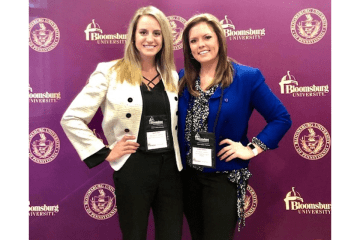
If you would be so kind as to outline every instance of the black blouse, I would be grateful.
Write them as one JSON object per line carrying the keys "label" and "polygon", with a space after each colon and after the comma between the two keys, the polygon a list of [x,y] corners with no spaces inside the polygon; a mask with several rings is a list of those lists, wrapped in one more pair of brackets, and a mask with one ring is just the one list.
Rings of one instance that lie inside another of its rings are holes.
{"label": "black blouse", "polygon": [[[171,129],[171,122],[170,105],[168,97],[166,93],[164,85],[162,80],[149,91],[144,83],[140,87],[142,96],[143,104],[142,114],[141,119],[137,142],[140,144],[138,151],[146,151],[146,143],[145,138],[146,136],[144,120],[146,115],[166,115],[168,120],[167,133],[168,131],[169,148],[165,149],[153,150],[152,153],[161,153],[168,152],[173,150],[173,141]],[[84,160],[85,164],[90,168],[92,168],[100,164],[105,161],[106,157],[111,153],[111,149],[104,147],[102,149],[85,159]]]}
{"label": "black blouse", "polygon": [[146,141],[145,120],[145,116],[163,115],[167,116],[168,124],[166,129],[168,133],[167,137],[169,145],[169,147],[165,149],[153,150],[150,152],[155,153],[161,153],[168,152],[174,150],[173,146],[173,142],[171,130],[171,122],[170,105],[169,100],[164,87],[163,81],[159,81],[151,91],[148,90],[145,84],[143,84],[140,86],[143,102],[143,108],[140,125],[137,141],[141,146],[137,149],[146,153]]}

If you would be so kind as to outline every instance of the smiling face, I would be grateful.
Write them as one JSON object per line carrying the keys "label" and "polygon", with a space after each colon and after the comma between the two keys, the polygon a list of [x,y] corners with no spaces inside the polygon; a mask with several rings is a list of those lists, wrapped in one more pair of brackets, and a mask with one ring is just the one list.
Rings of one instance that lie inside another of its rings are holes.
{"label": "smiling face", "polygon": [[206,64],[213,63],[218,61],[219,43],[218,39],[216,34],[211,26],[204,22],[200,22],[191,28],[189,32],[189,43],[192,55],[200,64]]}
{"label": "smiling face", "polygon": [[152,16],[148,15],[144,15],[139,18],[136,29],[135,36],[135,45],[140,54],[141,60],[147,60],[151,59],[154,60],[157,53],[161,50],[162,46],[163,39],[160,25],[156,19]]}

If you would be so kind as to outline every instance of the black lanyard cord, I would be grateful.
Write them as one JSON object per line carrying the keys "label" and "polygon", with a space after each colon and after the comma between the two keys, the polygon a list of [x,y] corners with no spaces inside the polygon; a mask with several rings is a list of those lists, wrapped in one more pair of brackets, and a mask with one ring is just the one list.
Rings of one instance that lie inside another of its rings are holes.
{"label": "black lanyard cord", "polygon": [[223,97],[224,89],[222,86],[221,98],[220,96],[220,101],[217,114],[216,117],[213,129],[213,133],[215,134],[215,129],[217,125],[218,120],[222,105]]}

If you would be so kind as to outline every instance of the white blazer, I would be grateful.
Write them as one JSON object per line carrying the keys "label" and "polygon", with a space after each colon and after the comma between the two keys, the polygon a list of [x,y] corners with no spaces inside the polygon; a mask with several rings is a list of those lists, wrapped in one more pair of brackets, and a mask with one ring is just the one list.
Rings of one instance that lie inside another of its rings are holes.
{"label": "white blazer", "polygon": [[[97,138],[87,126],[97,111],[100,106],[103,114],[102,127],[110,149],[114,147],[117,141],[121,140],[124,135],[133,135],[137,138],[131,141],[137,142],[137,140],[142,112],[143,103],[140,86],[132,85],[125,81],[122,83],[116,82],[116,72],[109,75],[108,71],[117,61],[99,63],[96,69],[91,75],[87,84],[76,97],[72,102],[64,114],[60,123],[63,128],[65,133],[81,158],[83,160],[97,152],[105,146],[101,140]],[[177,166],[179,171],[183,169],[181,161],[177,133],[177,126],[178,118],[177,114],[178,106],[178,94],[173,92],[166,91],[169,99],[171,115],[171,129],[172,133]],[[111,167],[117,171],[123,166],[131,154],[127,154],[110,163]],[[173,78],[176,84],[178,84],[178,74],[173,70]],[[129,117],[125,116],[129,113],[132,115]]]}

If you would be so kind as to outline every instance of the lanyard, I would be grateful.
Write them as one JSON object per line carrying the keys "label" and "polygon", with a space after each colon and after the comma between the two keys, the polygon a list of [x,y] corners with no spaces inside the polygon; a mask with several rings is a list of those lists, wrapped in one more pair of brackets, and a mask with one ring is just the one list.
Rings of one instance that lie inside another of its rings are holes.
{"label": "lanyard", "polygon": [[[204,131],[206,132],[201,132],[201,128],[204,122],[202,122],[196,134],[195,133],[191,137],[190,141],[191,153],[191,159],[190,161],[193,166],[202,167],[212,168],[216,169],[216,165],[215,148],[216,148],[215,131],[217,124],[222,105],[223,95],[224,90],[222,87],[222,90],[218,109],[213,129],[213,132]],[[191,129],[193,127],[194,117],[191,121]],[[192,111],[193,118],[194,116],[194,105]]]}

